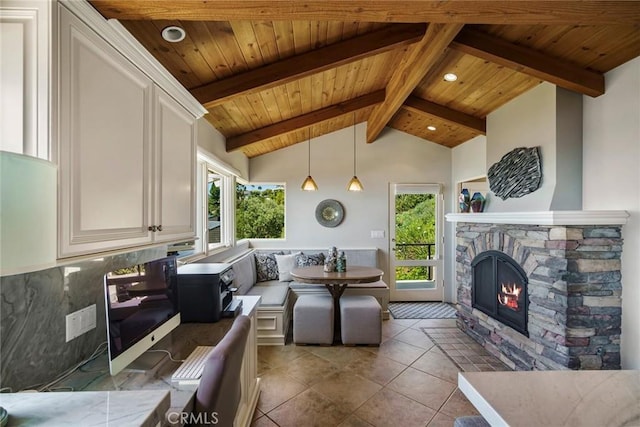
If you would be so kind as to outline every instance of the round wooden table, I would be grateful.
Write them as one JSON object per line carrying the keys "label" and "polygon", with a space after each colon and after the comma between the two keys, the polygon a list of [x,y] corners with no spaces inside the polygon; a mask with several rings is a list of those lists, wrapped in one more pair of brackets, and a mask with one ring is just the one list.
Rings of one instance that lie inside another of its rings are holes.
{"label": "round wooden table", "polygon": [[301,267],[292,269],[291,276],[298,282],[314,284],[324,284],[333,298],[334,308],[334,342],[339,342],[340,330],[340,319],[339,300],[349,284],[367,283],[379,281],[383,275],[383,271],[377,268],[365,266],[348,266],[347,272],[324,272],[324,266],[315,266]]}

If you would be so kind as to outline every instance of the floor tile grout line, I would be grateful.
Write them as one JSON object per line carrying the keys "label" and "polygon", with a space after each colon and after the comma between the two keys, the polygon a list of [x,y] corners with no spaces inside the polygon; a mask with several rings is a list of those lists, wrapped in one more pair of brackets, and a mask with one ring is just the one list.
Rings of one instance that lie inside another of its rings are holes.
{"label": "floor tile grout line", "polygon": [[440,350],[460,371],[464,372],[464,369],[454,360],[451,357],[446,350],[441,347],[437,340],[433,338],[424,330],[429,328],[421,328],[422,330],[427,336]]}
{"label": "floor tile grout line", "polygon": [[[439,413],[446,403],[450,400],[452,396],[458,389],[457,385],[430,374],[423,371],[419,371],[436,378],[445,381],[455,386],[455,387],[440,406],[438,409],[435,409],[401,392],[395,391],[397,390],[389,389],[389,390],[397,393],[415,402],[432,410],[436,411],[436,414]],[[416,369],[418,368],[413,368]]]}
{"label": "floor tile grout line", "polygon": [[[429,326],[418,326],[424,320],[418,319],[409,325],[405,324],[401,325],[402,329],[390,337],[386,337],[386,341],[391,340],[407,345],[420,351],[420,355],[414,360],[409,363],[400,362],[381,354],[379,349],[360,348],[360,354],[387,360],[401,367],[401,370],[390,378],[386,379],[384,384],[347,369],[348,366],[360,357],[358,354],[350,358],[347,364],[335,364],[336,358],[331,359],[329,353],[324,354],[306,350],[302,350],[301,354],[295,355],[293,359],[280,366],[275,367],[266,362],[264,357],[259,360],[265,369],[261,376],[272,370],[282,370],[281,374],[303,385],[305,389],[285,400],[267,412],[261,414],[274,424],[272,425],[280,426],[272,417],[274,411],[295,399],[305,392],[312,389],[318,382],[308,383],[286,373],[287,364],[294,361],[307,356],[314,356],[339,369],[334,374],[347,372],[372,383],[380,388],[376,392],[355,408],[346,410],[346,416],[335,424],[343,423],[352,416],[369,423],[366,419],[360,418],[356,413],[374,397],[385,390],[397,393],[407,399],[433,411],[433,415],[425,422],[425,426],[431,424],[439,415],[448,419],[456,417],[441,410],[452,400],[458,389],[457,385],[428,371],[424,371],[414,366],[419,359],[435,349],[445,356],[459,372],[464,372],[463,368],[451,358],[446,349],[442,348],[441,344],[424,329],[435,329],[439,333],[445,334],[458,329],[454,326],[449,327],[443,325]],[[443,402],[437,409],[422,403],[413,398],[391,388],[390,385],[409,369],[413,368],[420,372],[448,383],[454,387]],[[409,330],[422,332],[432,345],[428,349],[397,338],[395,338]],[[448,411],[454,414],[458,412],[454,406]],[[330,401],[334,401],[324,394],[315,390]],[[270,354],[269,357],[278,357],[278,354]],[[495,357],[492,354],[487,354],[487,356]]]}

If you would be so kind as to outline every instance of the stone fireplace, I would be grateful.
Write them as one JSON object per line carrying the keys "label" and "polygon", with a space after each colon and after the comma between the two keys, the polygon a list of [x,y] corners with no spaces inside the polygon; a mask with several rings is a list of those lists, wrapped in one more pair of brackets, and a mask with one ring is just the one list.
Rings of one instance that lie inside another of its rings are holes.
{"label": "stone fireplace", "polygon": [[621,226],[626,222],[627,212],[611,211],[555,211],[557,212],[449,214],[446,220],[456,222],[456,274],[458,305],[458,327],[513,369],[520,370],[584,369],[620,369],[621,301],[622,292],[620,259],[622,250]]}

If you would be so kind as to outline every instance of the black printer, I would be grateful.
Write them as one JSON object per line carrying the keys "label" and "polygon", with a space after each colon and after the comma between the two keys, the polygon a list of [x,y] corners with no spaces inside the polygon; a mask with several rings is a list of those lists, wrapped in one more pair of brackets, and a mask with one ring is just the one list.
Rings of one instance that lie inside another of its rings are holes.
{"label": "black printer", "polygon": [[181,315],[181,322],[192,322],[209,323],[216,322],[223,317],[225,309],[231,305],[233,300],[233,287],[234,273],[229,263],[194,263],[179,266],[177,270],[177,284],[178,304]]}

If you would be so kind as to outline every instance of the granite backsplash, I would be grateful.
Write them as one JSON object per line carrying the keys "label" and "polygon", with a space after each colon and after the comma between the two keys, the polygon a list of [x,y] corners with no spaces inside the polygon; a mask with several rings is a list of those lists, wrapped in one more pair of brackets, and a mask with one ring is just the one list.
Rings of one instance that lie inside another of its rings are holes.
{"label": "granite backsplash", "polygon": [[[122,254],[95,258],[44,270],[0,278],[0,388],[9,388],[14,392],[48,383],[66,370],[90,356],[101,343],[106,342],[106,327],[103,282],[103,275],[109,271],[160,258],[166,255],[166,246]],[[65,315],[96,303],[97,313],[96,328],[70,341],[65,343]]]}

